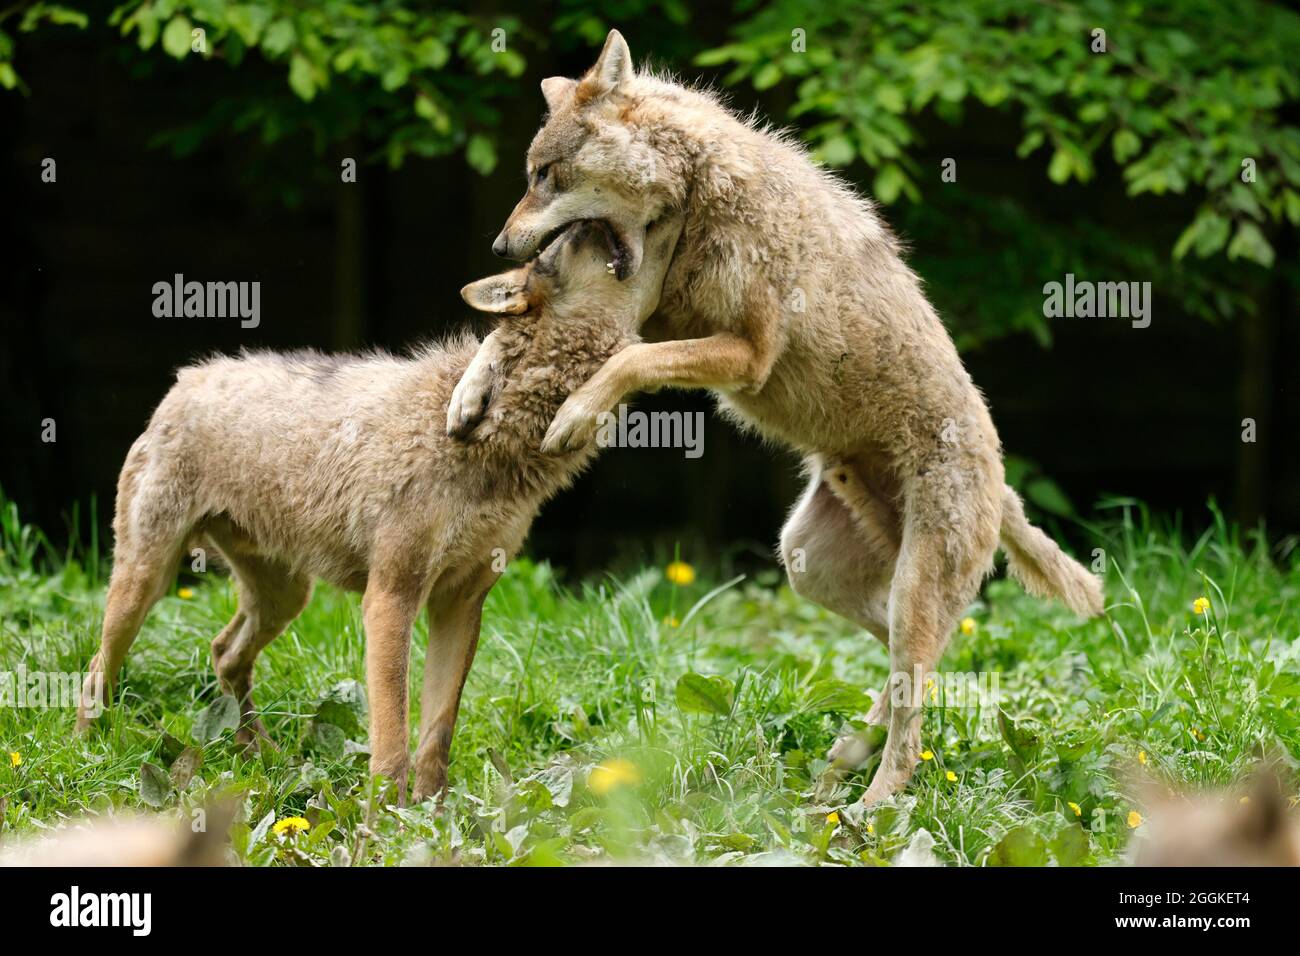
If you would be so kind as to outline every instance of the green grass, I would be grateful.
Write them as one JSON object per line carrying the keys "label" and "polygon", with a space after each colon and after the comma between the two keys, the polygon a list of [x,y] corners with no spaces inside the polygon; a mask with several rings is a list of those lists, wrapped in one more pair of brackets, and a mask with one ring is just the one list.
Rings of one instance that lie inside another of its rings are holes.
{"label": "green grass", "polygon": [[[710,582],[708,562],[694,555],[701,579],[677,587],[657,568],[564,589],[548,566],[515,562],[488,599],[479,654],[467,684],[452,754],[451,789],[444,809],[387,807],[366,772],[364,720],[344,693],[364,673],[358,597],[326,588],[257,663],[257,697],[280,753],[243,754],[226,733],[207,743],[193,739],[195,718],[218,698],[208,643],[235,609],[232,587],[218,571],[203,574],[187,600],[173,592],[153,610],[126,663],[120,694],[94,734],[77,739],[70,709],[0,707],[0,750],[19,753],[21,764],[0,760],[5,832],[38,830],[77,815],[117,808],[193,808],[228,790],[239,792],[243,810],[234,832],[235,851],[249,864],[572,863],[595,860],[878,864],[888,861],[924,828],[942,862],[964,865],[1010,862],[1110,863],[1123,859],[1130,811],[1143,809],[1126,787],[1141,752],[1148,772],[1188,785],[1220,785],[1238,778],[1265,750],[1300,758],[1300,563],[1291,540],[1273,549],[1243,540],[1217,516],[1210,532],[1188,540],[1131,503],[1112,503],[1112,522],[1089,530],[1091,545],[1105,550],[1108,616],[1087,623],[997,577],[970,611],[975,632],[955,635],[940,670],[998,674],[1001,711],[927,707],[922,744],[931,753],[904,794],[865,813],[855,806],[873,766],[829,789],[819,785],[826,749],[885,683],[888,656],[876,641],[792,594],[773,569],[744,581]],[[80,672],[97,646],[103,591],[99,561],[53,554],[10,505],[0,516],[0,671]],[[202,765],[183,791],[141,785],[143,764],[166,769],[184,747],[201,746]],[[284,837],[266,831],[269,820],[309,817],[310,834]],[[412,707],[418,704],[425,624],[414,639]],[[1191,610],[1200,595],[1212,604],[1204,617]]]}

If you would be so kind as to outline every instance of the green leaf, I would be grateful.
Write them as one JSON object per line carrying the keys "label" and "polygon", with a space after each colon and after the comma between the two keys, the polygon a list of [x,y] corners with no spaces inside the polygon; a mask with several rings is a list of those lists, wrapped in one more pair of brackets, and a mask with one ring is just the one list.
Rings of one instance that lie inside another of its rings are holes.
{"label": "green leaf", "polygon": [[1019,826],[1007,833],[991,852],[987,862],[989,866],[1010,867],[1041,867],[1047,864],[1047,846],[1044,840],[1027,826]]}
{"label": "green leaf", "polygon": [[310,61],[300,53],[295,53],[291,58],[288,82],[295,94],[305,101],[310,102],[315,96],[317,89],[315,73]]}
{"label": "green leaf", "polygon": [[765,63],[754,75],[751,83],[756,90],[766,90],[777,84],[782,78],[781,70],[775,63]]}
{"label": "green leaf", "polygon": [[878,87],[874,90],[874,97],[878,105],[890,113],[899,114],[904,113],[906,109],[906,100],[901,90],[896,86],[886,84]]}
{"label": "green leaf", "polygon": [[264,33],[261,44],[263,51],[273,58],[277,57],[288,51],[295,41],[296,33],[292,22],[286,19],[280,19],[273,23]]}
{"label": "green leaf", "polygon": [[141,765],[139,774],[138,791],[141,800],[155,809],[163,806],[171,792],[172,786],[170,778],[164,769],[146,761]]}
{"label": "green leaf", "polygon": [[200,749],[193,747],[188,747],[172,763],[170,769],[170,776],[171,784],[179,791],[184,791],[189,785],[195,773],[202,764],[202,753]]}
{"label": "green leaf", "polygon": [[873,192],[876,198],[881,202],[888,205],[893,203],[904,189],[906,178],[901,168],[896,163],[889,163],[881,169],[875,178],[873,186]]}
{"label": "green leaf", "polygon": [[347,740],[346,735],[340,727],[330,723],[314,720],[310,724],[303,745],[305,750],[332,758],[341,757],[344,753]]}
{"label": "green leaf", "polygon": [[1141,149],[1141,139],[1132,131],[1128,129],[1118,129],[1112,139],[1112,150],[1114,158],[1117,163],[1123,163],[1137,154]]}
{"label": "green leaf", "polygon": [[364,687],[357,681],[352,679],[346,679],[335,684],[319,701],[313,720],[333,725],[352,735],[360,735],[365,727],[367,711],[367,701]]}
{"label": "green leaf", "polygon": [[1173,255],[1175,259],[1182,259],[1190,248],[1194,248],[1199,257],[1205,258],[1221,250],[1227,241],[1230,231],[1230,222],[1224,217],[1209,209],[1202,209],[1194,220],[1180,235],[1174,246]]}
{"label": "green leaf", "polygon": [[834,678],[824,678],[816,681],[803,693],[800,710],[805,713],[821,713],[828,712],[851,713],[867,709],[870,703],[865,693],[855,686]]}
{"label": "green leaf", "polygon": [[234,730],[239,726],[240,710],[238,702],[231,695],[223,695],[215,700],[196,716],[192,729],[192,737],[201,743],[207,743],[215,740],[228,730]]}
{"label": "green leaf", "polygon": [[1061,488],[1051,479],[1040,477],[1029,481],[1025,488],[1025,496],[1036,505],[1046,511],[1061,516],[1070,516],[1074,514],[1074,509],[1072,504]]}
{"label": "green leaf", "polygon": [[829,137],[823,141],[816,152],[822,161],[831,166],[845,166],[852,162],[855,156],[854,148],[851,142],[847,137],[838,134]]}
{"label": "green leaf", "polygon": [[1089,855],[1091,849],[1088,836],[1079,823],[1067,823],[1057,832],[1050,845],[1052,853],[1059,865],[1072,867],[1081,866]]}
{"label": "green leaf", "polygon": [[1031,762],[1039,747],[1038,738],[1033,734],[1018,727],[1006,712],[1000,710],[998,714],[999,727],[1003,737],[1017,757],[1026,763]]}
{"label": "green leaf", "polygon": [[1074,159],[1072,153],[1063,147],[1058,147],[1051,158],[1048,169],[1048,175],[1052,182],[1063,185],[1070,177],[1075,167]]}
{"label": "green leaf", "polygon": [[726,716],[732,711],[734,684],[729,679],[719,676],[707,676],[689,672],[678,679],[675,690],[676,701],[682,712]]}
{"label": "green leaf", "polygon": [[497,160],[495,147],[491,139],[481,134],[475,134],[469,138],[466,148],[466,159],[470,166],[483,175],[489,175],[496,166]]}
{"label": "green leaf", "polygon": [[1275,255],[1273,248],[1255,223],[1244,221],[1239,224],[1237,231],[1227,249],[1227,255],[1230,260],[1245,258],[1255,262],[1266,268],[1271,268]]}
{"label": "green leaf", "polygon": [[162,45],[164,50],[174,58],[181,59],[189,54],[191,46],[191,24],[188,18],[181,16],[176,16],[169,21],[162,34]]}
{"label": "green leaf", "polygon": [[275,811],[271,810],[263,817],[252,831],[249,837],[248,845],[250,848],[255,846],[263,841],[275,822]]}

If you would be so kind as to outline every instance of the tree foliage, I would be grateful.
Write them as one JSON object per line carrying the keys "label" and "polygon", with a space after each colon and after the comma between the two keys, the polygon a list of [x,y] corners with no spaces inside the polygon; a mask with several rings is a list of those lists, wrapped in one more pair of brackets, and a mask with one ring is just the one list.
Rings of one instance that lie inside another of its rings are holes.
{"label": "tree foliage", "polygon": [[902,195],[919,200],[923,182],[939,180],[919,169],[911,154],[917,144],[916,119],[930,109],[943,120],[960,124],[971,104],[1015,112],[1024,128],[1016,156],[1040,158],[1052,183],[1091,182],[1103,151],[1122,168],[1129,195],[1204,192],[1204,202],[1173,248],[1174,257],[1225,254],[1271,267],[1275,252],[1264,230],[1285,220],[1300,226],[1300,129],[1283,121],[1282,110],[1299,99],[1300,14],[1260,0],[1185,0],[1173,5],[1114,0],[1027,3],[1022,0],[971,0],[958,4],[887,0],[775,0],[757,9],[735,29],[735,41],[697,56],[698,65],[732,67],[723,82],[764,90],[790,82],[796,95],[788,116],[802,125],[824,162],[843,167],[860,158],[874,169],[874,196],[888,204]]}
{"label": "tree foliage", "polygon": [[[597,47],[612,24],[627,30],[637,55],[678,70],[688,62],[761,99],[764,112],[797,127],[820,159],[857,179],[876,199],[897,205],[889,217],[913,243],[919,268],[963,348],[1018,331],[1051,341],[1038,294],[1045,277],[1069,271],[1148,278],[1181,312],[1210,320],[1254,312],[1283,235],[1300,224],[1300,130],[1295,123],[1300,15],[1266,0],[1181,0],[1176,4],[1118,0],[921,0],[733,0],[733,18],[704,24],[706,9],[680,0],[563,0],[508,16],[462,12],[403,0],[292,2],[288,0],[126,0],[106,18],[75,0],[60,5],[23,0],[0,12],[0,86],[23,90],[15,36],[67,24],[112,32],[114,53],[163,82],[194,72],[216,76],[188,122],[155,137],[183,154],[225,134],[256,134],[265,144],[307,136],[320,154],[346,143],[353,155],[399,167],[406,159],[459,153],[485,175],[497,162],[497,136],[504,118],[517,122],[519,95],[541,108],[525,69],[539,55]],[[940,171],[920,162],[926,135],[949,125],[956,140],[969,143],[991,116],[1012,132],[1000,149],[1007,173],[1003,189],[940,188]],[[1134,200],[1125,214],[1163,202],[1173,221],[1133,229],[1092,216],[1091,200],[1125,193]],[[285,150],[268,148],[249,156],[257,181],[289,201],[307,189],[302,168],[274,170]],[[1027,183],[1055,184],[1078,211],[1063,222]]]}
{"label": "tree foliage", "polygon": [[[481,17],[394,0],[360,3],[331,0],[310,4],[279,0],[232,3],[221,0],[130,0],[114,10],[107,22],[146,55],[157,55],[235,70],[225,95],[190,125],[169,132],[163,139],[185,152],[218,132],[255,130],[269,143],[305,131],[322,147],[360,135],[379,146],[390,165],[398,167],[409,153],[428,158],[462,148],[467,163],[485,174],[496,165],[496,152],[490,132],[500,119],[492,104],[515,87],[507,81],[522,74],[526,59],[512,47],[521,34],[518,20],[511,17]],[[253,55],[275,68],[283,79],[274,86],[239,69]],[[24,15],[24,29],[42,7],[45,20],[72,23],[73,11],[36,4]],[[18,82],[11,63],[0,63],[0,78]],[[0,51],[13,48],[0,37]]]}

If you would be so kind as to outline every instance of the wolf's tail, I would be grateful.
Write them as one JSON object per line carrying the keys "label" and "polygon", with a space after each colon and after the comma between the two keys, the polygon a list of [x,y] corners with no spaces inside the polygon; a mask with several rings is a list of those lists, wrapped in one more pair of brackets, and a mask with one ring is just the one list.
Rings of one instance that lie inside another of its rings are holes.
{"label": "wolf's tail", "polygon": [[1005,487],[1001,528],[1001,544],[1007,555],[1009,573],[1031,594],[1041,597],[1056,597],[1077,614],[1088,617],[1100,614],[1103,609],[1103,591],[1100,579],[1064,553],[1054,541],[1027,521],[1020,498],[1010,487]]}

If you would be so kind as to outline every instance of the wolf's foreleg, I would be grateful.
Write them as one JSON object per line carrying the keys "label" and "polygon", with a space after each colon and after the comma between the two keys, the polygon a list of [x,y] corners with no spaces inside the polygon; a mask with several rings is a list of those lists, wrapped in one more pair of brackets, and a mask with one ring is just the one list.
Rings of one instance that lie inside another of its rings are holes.
{"label": "wolf's foreleg", "polygon": [[598,415],[613,408],[625,395],[641,391],[653,391],[662,387],[734,389],[761,385],[770,366],[750,341],[733,333],[719,333],[705,338],[651,343],[637,342],[615,354],[583,385],[568,397],[555,416],[542,443],[544,453],[559,453],[585,446],[595,434]]}
{"label": "wolf's foreleg", "polygon": [[493,331],[483,340],[470,364],[455,387],[448,405],[446,429],[448,435],[459,438],[467,436],[482,419],[495,394],[499,389],[498,372],[502,358],[500,340],[497,331]]}

